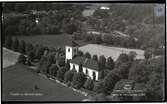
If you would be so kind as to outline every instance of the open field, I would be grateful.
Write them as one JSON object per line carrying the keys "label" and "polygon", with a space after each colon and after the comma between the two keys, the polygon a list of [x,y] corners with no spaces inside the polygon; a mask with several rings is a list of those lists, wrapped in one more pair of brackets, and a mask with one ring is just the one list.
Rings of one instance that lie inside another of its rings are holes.
{"label": "open field", "polygon": [[[38,75],[37,73],[31,71],[27,66],[16,64],[15,63],[19,54],[19,53],[14,52],[5,48],[3,48],[3,64],[2,79],[3,87],[2,91],[3,95],[3,100],[6,101],[10,101],[12,100],[17,101],[15,100],[24,101],[80,101],[86,98],[86,97],[76,92],[75,92],[71,89],[61,85],[60,84],[50,80]],[[40,88],[39,89],[35,90],[34,86],[36,85]],[[25,95],[22,94],[29,94],[30,95],[25,96]],[[19,95],[17,94],[21,94],[23,95]]]}
{"label": "open field", "polygon": [[3,68],[10,66],[16,63],[17,61],[17,59],[20,54],[11,50],[4,48],[3,49],[3,58],[2,62],[3,64]]}
{"label": "open field", "polygon": [[41,44],[45,46],[52,47],[60,47],[65,48],[63,47],[67,44],[69,44],[70,40],[71,42],[72,36],[70,35],[35,35],[31,36],[16,36],[19,40],[23,40],[28,43],[37,44]]}
{"label": "open field", "polygon": [[121,53],[125,53],[127,54],[131,51],[133,51],[137,53],[136,58],[139,59],[144,59],[144,52],[143,50],[135,49],[129,49],[125,48],[113,47],[106,46],[94,44],[90,44],[83,46],[78,49],[84,52],[84,53],[88,52],[92,55],[91,56],[95,55],[99,56],[103,55],[107,58],[111,56],[115,62],[116,60],[119,56]]}
{"label": "open field", "polygon": [[[3,71],[3,80],[2,78],[3,84],[3,100],[6,101],[14,100],[15,101],[55,101],[80,101],[86,98],[86,97],[76,92],[75,92],[71,89],[61,85],[60,84],[53,81],[45,78],[41,76],[37,75],[37,73],[33,72],[30,70],[25,66],[17,64],[17,65],[10,66],[6,68]],[[40,89],[35,89],[34,85],[35,86],[36,84],[39,88]],[[32,94],[26,96],[22,94]]]}

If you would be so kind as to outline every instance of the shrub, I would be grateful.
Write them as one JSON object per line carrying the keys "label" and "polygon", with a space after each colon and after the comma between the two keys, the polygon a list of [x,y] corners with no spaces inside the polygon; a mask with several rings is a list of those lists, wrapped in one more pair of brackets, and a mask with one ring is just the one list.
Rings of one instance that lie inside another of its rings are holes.
{"label": "shrub", "polygon": [[60,58],[58,61],[59,66],[62,66],[60,67],[65,66],[65,62],[64,58]]}
{"label": "shrub", "polygon": [[12,45],[12,49],[15,51],[18,51],[19,43],[18,39],[16,38],[15,38]]}
{"label": "shrub", "polygon": [[25,44],[24,40],[21,40],[19,44],[19,46],[18,51],[23,54],[25,54],[25,48],[26,44]]}
{"label": "shrub", "polygon": [[92,59],[96,61],[98,61],[98,59],[97,55],[93,55],[93,58]]}
{"label": "shrub", "polygon": [[86,52],[85,55],[85,57],[90,59],[91,57],[90,53],[88,52]]}
{"label": "shrub", "polygon": [[75,73],[73,77],[72,86],[77,89],[81,89],[79,88],[83,87],[84,83],[86,79],[86,75],[85,77],[84,73],[78,72],[80,73]]}
{"label": "shrub", "polygon": [[115,85],[120,79],[119,71],[116,69],[113,70],[109,73],[107,75],[104,79],[103,88],[104,88],[103,92],[104,91],[103,93],[108,94],[110,94],[112,91]]}
{"label": "shrub", "polygon": [[70,70],[68,71],[64,74],[64,80],[66,83],[71,82],[74,74],[74,71]]}
{"label": "shrub", "polygon": [[45,73],[47,73],[47,71],[49,67],[47,64],[47,57],[43,57],[45,56],[41,57],[39,64],[39,68],[40,72]]}
{"label": "shrub", "polygon": [[31,61],[29,62],[33,61],[33,60],[35,57],[34,51],[29,51],[28,54],[28,61]]}
{"label": "shrub", "polygon": [[70,64],[68,59],[67,62],[65,65],[65,67],[68,69],[66,70],[70,70]]}
{"label": "shrub", "polygon": [[118,66],[125,62],[128,62],[129,60],[129,56],[127,54],[123,53],[121,54],[120,55],[116,61],[115,66],[116,67],[120,67]]}
{"label": "shrub", "polygon": [[60,68],[57,72],[57,78],[61,81],[65,80],[64,79],[64,75],[67,70],[64,66],[63,68]]}
{"label": "shrub", "polygon": [[89,90],[93,90],[94,86],[94,81],[90,79],[87,79],[85,83],[84,84],[84,88],[88,89]]}
{"label": "shrub", "polygon": [[27,51],[25,53],[27,54],[31,51],[33,50],[33,45],[29,43],[27,44],[26,45],[25,51]]}
{"label": "shrub", "polygon": [[99,35],[94,35],[94,43],[98,44],[102,43],[102,40],[100,35],[98,36]]}
{"label": "shrub", "polygon": [[83,52],[79,50],[77,54],[79,56],[83,56]]}
{"label": "shrub", "polygon": [[144,53],[145,58],[147,59],[151,58],[153,51],[152,49],[146,49]]}
{"label": "shrub", "polygon": [[112,70],[114,67],[114,62],[112,58],[110,57],[108,57],[106,64],[106,68],[110,70]]}
{"label": "shrub", "polygon": [[26,62],[26,58],[22,53],[20,56],[19,54],[18,61],[17,62],[21,64],[25,64]]}
{"label": "shrub", "polygon": [[57,65],[55,64],[54,64],[50,66],[49,69],[49,74],[55,76],[57,75],[57,71],[59,70]]}
{"label": "shrub", "polygon": [[105,59],[104,55],[103,55],[99,57],[99,62],[98,60],[99,66],[99,67],[101,70],[105,68],[106,61],[106,57]]}
{"label": "shrub", "polygon": [[11,37],[9,35],[6,39],[5,43],[5,47],[9,49],[11,49],[13,42]]}

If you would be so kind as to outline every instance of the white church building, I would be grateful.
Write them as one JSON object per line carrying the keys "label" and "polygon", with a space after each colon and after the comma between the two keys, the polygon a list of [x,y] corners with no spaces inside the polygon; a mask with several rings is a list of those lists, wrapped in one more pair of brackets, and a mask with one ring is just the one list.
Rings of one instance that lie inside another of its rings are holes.
{"label": "white church building", "polygon": [[70,70],[75,69],[78,73],[79,71],[79,65],[82,64],[82,69],[84,70],[82,70],[85,75],[88,75],[86,76],[94,80],[98,80],[99,70],[98,64],[97,61],[90,59],[80,56],[73,57],[77,54],[78,50],[78,46],[73,45],[69,45],[65,47],[66,53],[66,61],[69,60],[70,66]]}

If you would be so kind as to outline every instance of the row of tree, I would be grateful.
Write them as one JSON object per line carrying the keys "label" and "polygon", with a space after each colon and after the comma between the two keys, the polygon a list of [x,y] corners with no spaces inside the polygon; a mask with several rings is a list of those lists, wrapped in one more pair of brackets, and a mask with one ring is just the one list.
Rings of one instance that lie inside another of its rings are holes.
{"label": "row of tree", "polygon": [[77,10],[83,10],[85,8],[84,4],[80,5],[79,3],[78,5],[67,3],[3,3],[3,5],[2,6],[5,13],[12,12],[18,12],[22,13],[33,10],[42,11],[57,10],[63,10],[61,9],[66,10],[70,10],[68,9],[73,10],[79,9]]}
{"label": "row of tree", "polygon": [[59,80],[60,81],[65,83],[69,86],[71,86],[78,89],[83,88],[90,90],[92,90],[94,86],[94,81],[88,78],[87,77],[83,72],[76,72],[76,70],[70,70],[70,66],[69,61],[68,61],[62,65],[62,61],[59,56],[55,58],[55,53],[48,53],[48,54],[41,57],[38,68],[37,72],[39,72],[49,76],[53,76]]}
{"label": "row of tree", "polygon": [[14,51],[18,52],[22,54],[22,56],[26,55],[29,62],[34,61],[32,60],[37,59],[39,60],[43,54],[46,49],[48,49],[48,48],[41,45],[34,45],[34,47],[31,43],[27,43],[23,40],[20,40],[20,41],[16,38],[12,38],[11,36],[7,36],[6,38],[5,36],[5,40],[4,38],[2,45],[3,43],[3,46]]}
{"label": "row of tree", "polygon": [[92,43],[99,44],[106,43],[104,44],[111,45],[124,47],[131,48],[139,48],[139,46],[140,44],[136,41],[134,37],[124,38],[126,37],[118,37],[114,35],[114,33],[109,34],[109,33],[105,35],[101,34],[100,35],[92,34],[83,34],[83,39],[86,41],[91,41]]}

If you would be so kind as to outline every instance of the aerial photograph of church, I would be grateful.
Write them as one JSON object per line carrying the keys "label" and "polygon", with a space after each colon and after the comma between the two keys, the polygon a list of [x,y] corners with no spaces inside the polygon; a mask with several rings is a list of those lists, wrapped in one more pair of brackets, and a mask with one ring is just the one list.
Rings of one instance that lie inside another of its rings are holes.
{"label": "aerial photograph of church", "polygon": [[1,30],[2,59],[2,101],[6,102],[11,101],[46,101],[73,102],[78,101],[82,102],[119,101],[163,101],[165,97],[164,94],[165,86],[165,67],[164,69],[165,61],[165,4],[153,3],[155,4],[144,3],[140,4],[130,3],[81,3],[49,2],[45,3],[37,2],[5,2],[1,4],[2,8],[1,24],[3,32]]}

